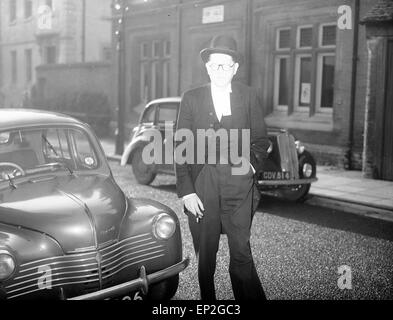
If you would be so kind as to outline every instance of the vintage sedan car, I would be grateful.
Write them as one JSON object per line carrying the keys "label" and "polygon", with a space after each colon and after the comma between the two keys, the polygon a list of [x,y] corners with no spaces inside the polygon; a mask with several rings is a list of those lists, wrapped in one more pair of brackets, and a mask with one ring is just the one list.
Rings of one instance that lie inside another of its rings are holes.
{"label": "vintage sedan car", "polygon": [[[269,137],[271,144],[268,151],[269,155],[262,170],[257,173],[257,184],[259,191],[268,192],[274,195],[278,195],[291,201],[300,201],[304,200],[310,189],[311,183],[317,181],[316,174],[316,164],[313,157],[299,141],[295,140],[294,136],[286,130],[278,129],[269,129]],[[146,163],[142,158],[143,149],[151,140],[154,135],[153,131],[161,133],[163,143],[162,150],[165,150],[166,145],[174,143],[173,139],[166,138],[172,136],[168,131],[174,131],[180,104],[180,97],[172,97],[153,100],[147,104],[142,114],[138,125],[133,130],[130,141],[124,151],[121,161],[121,165],[131,164],[135,177],[139,183],[147,185],[151,183],[158,173],[174,174],[174,164],[164,160],[159,164],[155,163]]]}
{"label": "vintage sedan car", "polygon": [[176,214],[168,207],[154,200],[127,197],[114,180],[100,143],[88,125],[64,115],[28,109],[0,109],[0,299],[111,299],[132,298],[170,299],[177,290],[180,272],[188,266],[189,259],[183,259],[180,227]]}

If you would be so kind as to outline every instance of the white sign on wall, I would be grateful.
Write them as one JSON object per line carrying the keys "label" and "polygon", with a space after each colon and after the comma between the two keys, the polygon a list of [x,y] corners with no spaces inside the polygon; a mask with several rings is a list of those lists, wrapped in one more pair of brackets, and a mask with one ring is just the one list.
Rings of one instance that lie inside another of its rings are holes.
{"label": "white sign on wall", "polygon": [[52,28],[52,10],[49,6],[43,5],[44,6],[40,6],[37,11],[38,15],[38,19],[37,21],[39,30],[51,30]]}
{"label": "white sign on wall", "polygon": [[223,22],[224,20],[224,5],[220,5],[216,6],[212,6],[203,8],[203,13],[202,22],[203,24],[212,23]]}

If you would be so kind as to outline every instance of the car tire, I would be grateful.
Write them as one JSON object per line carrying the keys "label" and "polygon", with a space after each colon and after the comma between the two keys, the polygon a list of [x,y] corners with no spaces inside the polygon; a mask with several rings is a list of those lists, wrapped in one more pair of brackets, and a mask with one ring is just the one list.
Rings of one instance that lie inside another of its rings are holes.
{"label": "car tire", "polygon": [[[284,198],[289,201],[298,202],[304,202],[309,191],[311,187],[311,184],[303,184],[301,185],[296,185],[288,186],[284,188],[278,190],[280,196]],[[299,158],[299,174],[300,178],[304,178],[302,169],[304,164],[307,163],[312,166],[312,172],[311,177],[316,177],[316,164],[314,159],[310,153],[305,150]]]}
{"label": "car tire", "polygon": [[179,276],[178,274],[174,276],[157,283],[152,285],[149,287],[149,291],[147,295],[147,300],[158,301],[167,301],[171,299],[175,294],[177,290],[179,282]]}
{"label": "car tire", "polygon": [[304,202],[309,191],[311,186],[310,184],[301,184],[303,185],[298,185],[288,186],[284,188],[278,190],[279,196],[289,201],[296,202]]}
{"label": "car tire", "polygon": [[156,176],[155,166],[152,164],[145,164],[142,158],[142,156],[143,148],[141,147],[137,149],[136,149],[133,155],[131,163],[132,165],[132,169],[135,177],[139,184],[148,185],[152,183]]}

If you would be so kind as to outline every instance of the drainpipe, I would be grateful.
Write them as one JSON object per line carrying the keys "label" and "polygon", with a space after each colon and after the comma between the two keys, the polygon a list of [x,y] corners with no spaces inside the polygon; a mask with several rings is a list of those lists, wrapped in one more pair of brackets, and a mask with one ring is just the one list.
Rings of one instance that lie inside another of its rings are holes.
{"label": "drainpipe", "polygon": [[81,62],[85,62],[86,52],[86,0],[82,0],[82,26],[81,45]]}
{"label": "drainpipe", "polygon": [[178,35],[178,80],[177,78],[178,84],[177,93],[180,97],[181,93],[181,82],[182,62],[182,24],[183,0],[179,0],[178,2],[177,11]]}
{"label": "drainpipe", "polygon": [[351,89],[350,111],[349,118],[349,132],[348,141],[347,158],[347,162],[346,169],[350,170],[353,168],[352,161],[352,154],[354,142],[354,123],[355,111],[356,89],[357,68],[358,58],[358,53],[359,31],[359,22],[360,0],[355,0],[355,4],[354,12],[355,10],[354,19],[354,32],[353,47],[352,66]]}
{"label": "drainpipe", "polygon": [[245,56],[246,70],[246,74],[247,84],[251,86],[252,74],[252,49],[251,51],[252,45],[252,31],[253,25],[252,27],[253,19],[253,0],[245,0],[247,1],[246,6],[247,13],[246,18],[246,28],[245,37],[246,41],[245,48]]}

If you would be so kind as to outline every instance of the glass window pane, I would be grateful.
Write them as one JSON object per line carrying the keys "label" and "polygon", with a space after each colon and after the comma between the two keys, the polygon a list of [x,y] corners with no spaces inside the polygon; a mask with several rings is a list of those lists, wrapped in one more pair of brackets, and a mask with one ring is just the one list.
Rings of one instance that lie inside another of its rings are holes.
{"label": "glass window pane", "polygon": [[288,29],[286,30],[281,30],[279,31],[279,35],[278,48],[281,49],[286,49],[290,48],[290,30]]}
{"label": "glass window pane", "polygon": [[324,56],[322,62],[322,76],[321,99],[321,108],[333,108],[334,88],[334,80],[335,60],[335,56]]}
{"label": "glass window pane", "polygon": [[337,27],[334,25],[330,26],[323,26],[322,33],[322,46],[327,46],[336,45],[336,31]]}
{"label": "glass window pane", "polygon": [[288,104],[288,95],[289,81],[288,70],[289,72],[288,63],[288,58],[280,58],[279,67],[279,90],[278,95],[279,93],[278,100],[278,105],[282,105],[287,106]]}
{"label": "glass window pane", "polygon": [[85,134],[81,132],[76,130],[71,130],[72,138],[75,145],[75,149],[76,153],[75,155],[75,159],[77,163],[78,169],[92,169],[96,168],[98,164],[97,162],[97,158],[88,138]]}
{"label": "glass window pane", "polygon": [[300,60],[300,69],[299,94],[299,98],[298,105],[301,106],[307,106],[310,104],[311,90],[311,57],[301,57]]}
{"label": "glass window pane", "polygon": [[174,122],[176,121],[177,111],[177,105],[171,105],[167,104],[165,105],[161,105],[159,111],[159,117],[158,121],[161,122],[170,121]]}
{"label": "glass window pane", "polygon": [[311,27],[309,28],[301,28],[300,31],[300,37],[299,46],[302,47],[311,47],[312,45],[312,29]]}
{"label": "glass window pane", "polygon": [[148,109],[145,110],[142,120],[144,122],[154,122],[155,109],[155,105],[151,105]]}
{"label": "glass window pane", "polygon": [[157,42],[153,42],[153,57],[162,57],[163,55],[163,47],[162,42],[161,42],[155,41]]}

